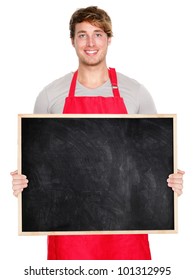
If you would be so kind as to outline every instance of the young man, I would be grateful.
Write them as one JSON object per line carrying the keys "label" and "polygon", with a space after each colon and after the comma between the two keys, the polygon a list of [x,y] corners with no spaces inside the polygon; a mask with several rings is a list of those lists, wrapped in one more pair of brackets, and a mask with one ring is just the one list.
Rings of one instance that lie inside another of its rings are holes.
{"label": "young man", "polygon": [[[78,57],[78,70],[73,73],[70,73],[46,86],[37,98],[34,109],[34,113],[39,114],[57,113],[72,114],[96,113],[113,114],[157,114],[156,109],[152,98],[147,90],[135,80],[131,79],[120,73],[116,73],[114,68],[107,68],[106,57],[108,47],[111,42],[112,35],[112,27],[110,18],[105,11],[94,6],[76,10],[70,20],[70,36],[72,44]],[[59,236],[48,236],[48,259],[86,259],[123,259],[144,260],[151,259],[148,237],[146,234],[106,235],[100,235]],[[177,174],[171,174],[167,180],[169,185],[179,196],[182,192],[183,184],[183,171],[178,170]],[[25,175],[18,175],[17,171],[10,174],[13,176],[13,191],[16,196],[27,186],[28,181]]]}

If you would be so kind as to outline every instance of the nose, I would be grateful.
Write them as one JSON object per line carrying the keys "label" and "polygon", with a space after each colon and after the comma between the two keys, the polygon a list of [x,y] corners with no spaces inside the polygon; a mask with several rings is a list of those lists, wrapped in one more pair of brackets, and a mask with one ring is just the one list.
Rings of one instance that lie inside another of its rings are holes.
{"label": "nose", "polygon": [[87,39],[87,46],[92,47],[96,44],[95,43],[94,36],[88,36]]}

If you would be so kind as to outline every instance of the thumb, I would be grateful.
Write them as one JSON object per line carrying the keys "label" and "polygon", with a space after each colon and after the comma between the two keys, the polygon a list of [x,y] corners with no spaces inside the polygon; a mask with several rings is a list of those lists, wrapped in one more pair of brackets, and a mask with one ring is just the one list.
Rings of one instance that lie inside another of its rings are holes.
{"label": "thumb", "polygon": [[16,171],[10,172],[10,174],[11,176],[16,175],[18,174],[18,170],[14,170]]}
{"label": "thumb", "polygon": [[177,169],[177,173],[184,175],[185,173],[186,172],[179,169]]}

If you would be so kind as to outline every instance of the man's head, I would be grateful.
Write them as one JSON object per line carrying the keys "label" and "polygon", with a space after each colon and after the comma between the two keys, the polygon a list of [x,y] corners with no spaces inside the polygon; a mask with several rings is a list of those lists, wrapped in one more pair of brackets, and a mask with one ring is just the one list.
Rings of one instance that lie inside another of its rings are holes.
{"label": "man's head", "polygon": [[73,39],[75,35],[75,25],[84,21],[89,23],[100,28],[106,33],[109,38],[113,36],[112,29],[112,25],[111,20],[109,16],[104,10],[100,9],[96,6],[89,6],[89,7],[76,10],[73,14],[70,20],[69,26],[70,32],[70,38]]}

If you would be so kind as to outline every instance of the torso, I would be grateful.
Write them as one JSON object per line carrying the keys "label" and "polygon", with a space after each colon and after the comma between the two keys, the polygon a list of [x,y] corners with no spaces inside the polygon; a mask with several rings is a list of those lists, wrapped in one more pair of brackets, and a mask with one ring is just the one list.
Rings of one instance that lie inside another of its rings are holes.
{"label": "torso", "polygon": [[[120,95],[124,100],[125,105],[129,114],[156,114],[156,109],[152,98],[148,91],[140,84],[136,81],[120,73],[117,73],[118,83]],[[59,114],[63,111],[64,101],[68,94],[71,81],[73,74],[69,73],[46,86],[37,98],[36,103],[34,109],[34,114]],[[108,97],[113,96],[110,79],[101,86],[93,89],[86,88],[77,81],[76,88],[76,96],[101,96]]]}

